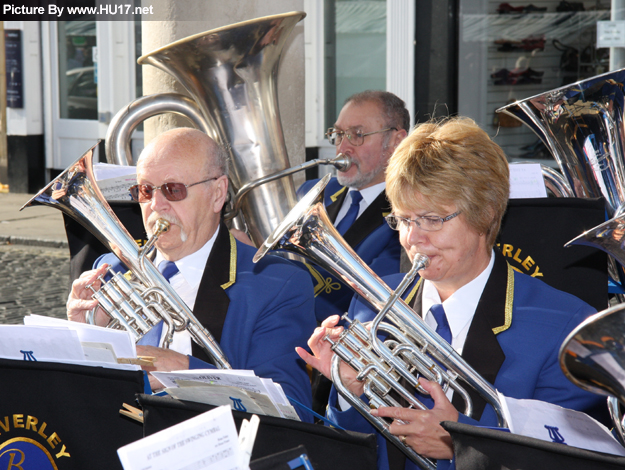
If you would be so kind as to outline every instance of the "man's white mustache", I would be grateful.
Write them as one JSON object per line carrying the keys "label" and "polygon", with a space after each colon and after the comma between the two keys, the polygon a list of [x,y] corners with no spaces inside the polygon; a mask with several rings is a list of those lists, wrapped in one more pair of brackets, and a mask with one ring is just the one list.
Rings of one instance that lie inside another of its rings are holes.
{"label": "man's white mustache", "polygon": [[152,212],[149,216],[147,220],[147,225],[146,229],[150,237],[153,232],[154,225],[158,219],[163,219],[167,221],[173,225],[177,225],[180,229],[180,235],[182,242],[185,242],[187,238],[185,231],[183,230],[181,222],[175,215],[166,213],[162,214]]}

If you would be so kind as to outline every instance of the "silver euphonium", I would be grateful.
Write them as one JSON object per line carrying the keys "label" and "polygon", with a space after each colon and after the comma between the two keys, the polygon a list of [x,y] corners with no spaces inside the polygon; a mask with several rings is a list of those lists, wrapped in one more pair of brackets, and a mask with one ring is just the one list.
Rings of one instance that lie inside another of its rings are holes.
{"label": "silver euphonium", "polygon": [[[428,265],[429,259],[422,255],[417,256],[411,270],[395,293],[371,270],[345,242],[330,221],[322,201],[322,193],[329,180],[328,174],[306,194],[256,253],[253,261],[257,261],[267,253],[282,256],[284,251],[298,255],[325,269],[340,279],[379,311],[369,330],[358,321],[351,321],[339,340],[332,346],[335,354],[332,365],[332,379],[339,392],[382,434],[397,445],[410,459],[423,468],[432,469],[436,466],[429,460],[421,456],[387,431],[388,425],[384,419],[372,416],[368,407],[401,406],[390,392],[398,394],[414,408],[424,409],[424,405],[415,398],[415,390],[423,392],[418,383],[419,377],[438,382],[445,390],[450,387],[464,399],[464,414],[472,416],[472,403],[465,385],[473,388],[495,409],[500,425],[506,426],[496,390],[459,356],[457,352],[419,317],[400,297],[401,292],[413,279],[416,272]],[[371,404],[366,404],[347,389],[341,381],[339,369],[340,359],[347,363],[358,372],[358,379],[364,382],[365,393]],[[389,336],[383,341],[378,338],[378,331]],[[403,378],[409,386],[401,385]]]}
{"label": "silver euphonium", "polygon": [[619,409],[619,403],[625,406],[625,304],[620,304],[602,311],[588,318],[574,329],[567,337],[561,346],[559,353],[559,361],[562,369],[567,378],[582,389],[595,393],[608,396],[608,406],[614,426],[621,444],[625,446],[625,419]]}
{"label": "silver euphonium", "polygon": [[231,369],[230,364],[217,342],[195,317],[192,312],[146,256],[160,233],[168,229],[167,223],[157,228],[156,232],[143,249],[139,247],[109,206],[97,185],[92,166],[95,145],[22,207],[44,205],[56,208],[76,220],[94,235],[130,269],[133,276],[131,282],[120,273],[110,272],[113,276],[109,282],[103,284],[93,297],[111,318],[110,327],[127,329],[136,341],[149,332],[158,322],[163,321],[163,328],[166,332],[162,346],[167,348],[175,331],[188,330],[192,338],[210,356],[218,368]]}
{"label": "silver euphonium", "polygon": [[[138,64],[152,65],[172,75],[189,93],[193,99],[174,93],[155,94],[139,98],[117,113],[109,126],[106,138],[107,162],[122,165],[133,165],[129,139],[134,129],[144,120],[152,116],[168,112],[180,114],[190,119],[196,127],[223,145],[230,155],[230,201],[226,207],[225,220],[235,219],[234,226],[247,230],[253,242],[259,246],[297,202],[292,173],[284,173],[290,166],[283,135],[277,99],[277,78],[281,53],[294,26],[306,15],[302,12],[291,12],[246,21],[215,29],[179,40],[138,58]],[[316,160],[313,164],[333,164],[340,170],[342,164],[326,160]],[[278,174],[283,177],[266,178]]]}

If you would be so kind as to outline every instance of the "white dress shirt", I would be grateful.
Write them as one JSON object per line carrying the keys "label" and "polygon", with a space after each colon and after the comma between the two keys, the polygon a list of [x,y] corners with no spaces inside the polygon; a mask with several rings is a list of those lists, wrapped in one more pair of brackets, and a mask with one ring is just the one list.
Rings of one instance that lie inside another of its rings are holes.
{"label": "white dress shirt", "polygon": [[[219,227],[206,244],[196,252],[185,257],[175,262],[179,272],[170,278],[170,283],[175,291],[187,305],[192,310],[195,303],[196,297],[206,264],[211,252],[219,230]],[[181,353],[191,355],[191,336],[187,330],[174,333],[173,341],[169,348]],[[154,260],[154,265],[158,267],[160,262],[165,260],[159,251]],[[163,329],[163,335],[167,332]]]}
{"label": "white dress shirt", "polygon": [[[461,355],[476,309],[494,265],[494,252],[491,252],[491,257],[488,266],[474,279],[456,291],[442,303],[452,334],[452,348]],[[435,304],[442,304],[438,292],[432,282],[424,279],[422,299],[422,312],[425,322],[435,330],[438,324],[429,309]],[[446,395],[451,402],[453,395],[453,389],[449,388]]]}
{"label": "white dress shirt", "polygon": [[[377,184],[358,191],[362,194],[362,199],[360,202],[360,206],[358,216],[358,218],[379,195],[385,188],[385,182]],[[351,194],[355,189],[350,188],[337,215],[334,225],[336,227],[346,214],[351,204]]]}
{"label": "white dress shirt", "polygon": [[[456,291],[447,299],[442,304],[445,311],[452,335],[452,347],[461,355],[467,337],[468,331],[481,296],[494,265],[494,254],[492,251],[489,265],[474,279]],[[422,307],[425,322],[434,329],[438,326],[433,315],[429,311],[432,305],[442,303],[438,292],[432,282],[425,279],[423,284]]]}

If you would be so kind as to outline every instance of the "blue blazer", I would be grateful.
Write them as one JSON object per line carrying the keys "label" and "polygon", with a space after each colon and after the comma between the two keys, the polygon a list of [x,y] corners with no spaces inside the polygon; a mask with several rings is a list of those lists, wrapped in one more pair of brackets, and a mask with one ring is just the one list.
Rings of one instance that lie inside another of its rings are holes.
{"label": "blue blazer", "polygon": [[[295,347],[305,344],[315,328],[313,291],[310,277],[305,271],[288,261],[275,257],[265,257],[255,264],[251,261],[257,249],[235,240],[222,223],[207,263],[198,291],[193,313],[216,339],[234,369],[253,370],[260,377],[270,378],[281,384],[286,395],[310,408],[312,404],[310,381],[304,363],[295,352]],[[213,367],[204,351],[193,342],[193,354],[190,358],[190,369]],[[111,253],[96,261],[96,266],[108,261],[115,270],[124,272],[128,269]],[[312,415],[295,407],[303,420],[312,422]]]}
{"label": "blue blazer", "polygon": [[[401,246],[399,242],[398,232],[391,230],[383,217],[390,213],[390,206],[386,198],[386,193],[382,192],[357,219],[351,227],[344,233],[344,238],[347,243],[357,254],[377,275],[383,276],[400,272]],[[332,315],[342,315],[347,311],[354,292],[335,277],[320,267],[306,264],[313,279],[315,299],[315,313],[318,323]],[[346,187],[341,186],[336,178],[332,178],[326,187],[324,193],[324,201],[330,220],[334,223],[348,191]],[[305,182],[297,191],[298,197],[304,196],[319,180],[311,180]]]}
{"label": "blue blazer", "polygon": [[[521,399],[536,399],[585,412],[607,424],[609,421],[604,397],[582,390],[567,379],[560,368],[558,360],[559,348],[570,331],[596,310],[572,295],[559,291],[532,277],[513,271],[497,249],[494,266],[473,318],[463,350],[462,356],[477,372],[506,396]],[[346,429],[363,432],[378,432],[353,408],[343,412],[337,409],[337,391],[332,387],[327,416]],[[489,426],[497,426],[496,414],[491,406],[470,390],[474,405],[474,420],[460,414],[459,422]],[[350,315],[362,321],[370,321],[376,314],[365,301],[356,298],[350,307]],[[388,448],[393,448],[392,452],[399,452],[378,433],[378,468],[389,469]],[[418,282],[405,299],[421,317],[421,282]],[[404,277],[400,274],[384,279],[394,289]],[[453,461],[440,460],[437,469],[455,468]],[[416,465],[406,458],[405,469],[418,469]],[[424,396],[423,403],[431,409],[433,402]],[[458,409],[462,409],[457,399],[455,393],[453,403]],[[507,298],[507,287],[513,287],[513,295]]]}

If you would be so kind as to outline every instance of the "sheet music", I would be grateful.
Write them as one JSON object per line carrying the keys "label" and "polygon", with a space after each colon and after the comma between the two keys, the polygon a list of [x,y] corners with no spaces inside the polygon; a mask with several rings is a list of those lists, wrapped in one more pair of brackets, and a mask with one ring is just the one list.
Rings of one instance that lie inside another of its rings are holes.
{"label": "sheet music", "polygon": [[140,366],[132,364],[118,364],[116,358],[136,358],[136,347],[129,334],[125,331],[115,330],[59,319],[34,315],[29,315],[24,318],[25,325],[0,325],[0,357],[9,359],[52,362],[127,370],[140,370]]}
{"label": "sheet music", "polygon": [[136,184],[136,167],[132,166],[118,165],[102,163],[94,164],[94,172],[98,186],[101,191],[107,200],[124,201],[133,201],[128,190],[132,186]]}
{"label": "sheet music", "polygon": [[233,470],[239,469],[239,449],[237,432],[230,408],[226,406],[221,406],[120,448],[118,454],[124,470],[182,470],[186,469]]}
{"label": "sheet music", "polygon": [[94,343],[106,343],[111,344],[117,358],[133,358],[137,357],[136,350],[136,346],[130,334],[125,330],[114,330],[84,323],[72,322],[67,320],[30,314],[24,317],[24,324],[31,326],[40,326],[44,327],[49,326],[62,327],[67,328],[76,332],[81,343],[89,342]]}
{"label": "sheet music", "polygon": [[268,395],[244,390],[237,387],[218,385],[205,384],[192,381],[178,381],[179,387],[165,389],[165,392],[177,399],[197,402],[217,406],[227,405],[233,409],[244,412],[277,417],[282,417],[281,413]]}
{"label": "sheet music", "polygon": [[509,165],[510,173],[510,199],[521,198],[538,198],[547,197],[547,194],[540,164],[527,163]]}
{"label": "sheet music", "polygon": [[625,448],[620,445],[607,428],[600,423],[584,413],[568,409],[542,401],[534,400],[522,400],[506,397],[499,392],[500,401],[503,405],[503,411],[511,432],[525,436],[552,442],[557,442],[584,449],[617,455],[625,456]]}
{"label": "sheet music", "polygon": [[31,326],[15,325],[0,325],[0,357],[8,359],[36,361],[52,361],[61,360],[84,361],[84,354],[76,332],[65,328]]}
{"label": "sheet music", "polygon": [[198,385],[202,384],[210,388],[214,385],[242,390],[248,393],[243,398],[235,397],[238,401],[239,406],[247,407],[246,403],[250,403],[250,410],[260,403],[265,403],[265,399],[258,398],[262,396],[267,397],[272,406],[266,409],[252,412],[291,419],[301,420],[291,405],[279,384],[274,383],[271,379],[256,377],[253,371],[243,370],[226,370],[204,369],[201,370],[189,370],[166,372],[154,371],[150,373],[161,382],[171,395],[182,397],[183,395],[187,397],[182,399],[194,400],[190,397],[192,393],[201,394],[200,402],[218,405],[229,402],[233,409],[237,409],[237,402],[231,399],[227,400],[220,395],[211,402],[210,390],[180,391],[175,390],[182,384],[190,385],[187,382],[194,382]]}

